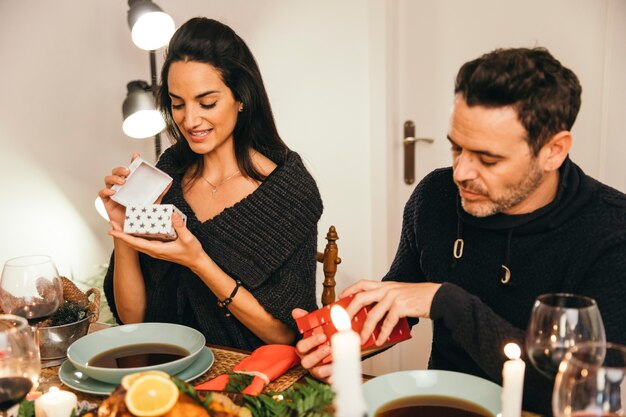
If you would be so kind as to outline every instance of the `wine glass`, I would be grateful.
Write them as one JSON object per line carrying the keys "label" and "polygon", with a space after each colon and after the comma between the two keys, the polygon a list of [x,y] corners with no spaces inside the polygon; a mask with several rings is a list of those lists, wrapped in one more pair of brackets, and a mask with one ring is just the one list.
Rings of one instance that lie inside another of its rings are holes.
{"label": "wine glass", "polygon": [[39,352],[32,331],[25,318],[9,314],[0,314],[0,416],[7,416],[7,410],[22,400],[30,390],[37,387],[40,370],[40,363]]}
{"label": "wine glass", "polygon": [[48,316],[55,312],[63,302],[63,290],[62,283],[55,265],[49,256],[39,255],[16,257],[5,262],[0,281],[0,306],[4,312],[21,316],[31,321]]}
{"label": "wine glass", "polygon": [[556,376],[560,362],[571,347],[582,342],[606,342],[604,327],[598,306],[594,299],[580,295],[561,293],[541,294],[534,303],[526,336],[526,348],[530,359],[535,368],[552,380]]}
{"label": "wine glass", "polygon": [[555,382],[552,401],[553,412],[556,417],[601,417],[626,416],[626,346],[609,343],[589,342],[583,342],[572,347],[561,363]]}

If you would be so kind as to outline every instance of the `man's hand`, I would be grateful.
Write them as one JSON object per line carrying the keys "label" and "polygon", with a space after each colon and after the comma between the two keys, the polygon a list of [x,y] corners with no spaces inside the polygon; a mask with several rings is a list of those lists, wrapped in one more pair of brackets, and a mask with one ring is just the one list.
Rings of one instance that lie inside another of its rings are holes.
{"label": "man's hand", "polygon": [[362,280],[345,289],[341,294],[340,298],[356,294],[347,309],[348,314],[352,317],[362,308],[371,304],[377,303],[369,312],[361,333],[362,342],[366,341],[372,333],[377,323],[383,320],[380,333],[375,344],[380,347],[387,339],[395,326],[401,318],[408,317],[429,318],[431,305],[435,294],[442,284],[435,283],[406,283],[390,281],[385,282]]}
{"label": "man's hand", "polygon": [[[306,369],[316,378],[328,383],[331,375],[331,364],[323,365],[319,363],[327,356],[332,352],[330,346],[325,345],[316,351],[317,346],[326,342],[327,338],[324,334],[319,334],[308,338],[300,340],[296,345],[296,350],[301,359],[301,366]],[[305,316],[308,312],[302,309],[295,308],[292,312],[292,317],[295,319]]]}

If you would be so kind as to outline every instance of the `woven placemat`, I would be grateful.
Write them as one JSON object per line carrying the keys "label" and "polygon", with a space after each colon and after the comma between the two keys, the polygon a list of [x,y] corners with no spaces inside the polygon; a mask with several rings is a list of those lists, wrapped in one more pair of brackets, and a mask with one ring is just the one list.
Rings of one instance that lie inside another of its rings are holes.
{"label": "woven placemat", "polygon": [[[192,385],[197,385],[223,374],[232,372],[233,368],[243,359],[249,355],[242,353],[229,351],[213,347],[211,349],[215,357],[214,365],[208,372],[191,382]],[[275,380],[265,387],[264,392],[277,392],[284,391],[296,382],[308,372],[299,365],[288,371],[283,375]]]}

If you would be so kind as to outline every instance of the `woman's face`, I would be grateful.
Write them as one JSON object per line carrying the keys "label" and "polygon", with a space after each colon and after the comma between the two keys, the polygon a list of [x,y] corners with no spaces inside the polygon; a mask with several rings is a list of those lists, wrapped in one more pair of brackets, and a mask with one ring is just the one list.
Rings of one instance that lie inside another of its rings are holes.
{"label": "woman's face", "polygon": [[171,108],[173,120],[187,141],[192,151],[198,154],[206,154],[210,152],[233,148],[233,133],[241,106],[241,102],[237,101],[234,97],[231,90],[225,85],[219,72],[209,64],[192,61],[178,61],[171,64],[168,76],[169,95],[171,99]]}

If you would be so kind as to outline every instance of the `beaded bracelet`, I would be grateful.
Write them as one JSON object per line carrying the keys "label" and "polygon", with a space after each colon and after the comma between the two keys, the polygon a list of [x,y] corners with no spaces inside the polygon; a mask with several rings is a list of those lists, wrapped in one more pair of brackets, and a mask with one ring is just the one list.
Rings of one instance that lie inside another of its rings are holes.
{"label": "beaded bracelet", "polygon": [[228,306],[233,300],[239,289],[242,285],[242,282],[239,280],[235,280],[236,285],[229,297],[225,299],[217,302],[218,307],[223,308],[226,310],[225,315],[225,317],[230,317],[231,315],[230,310],[229,312]]}

